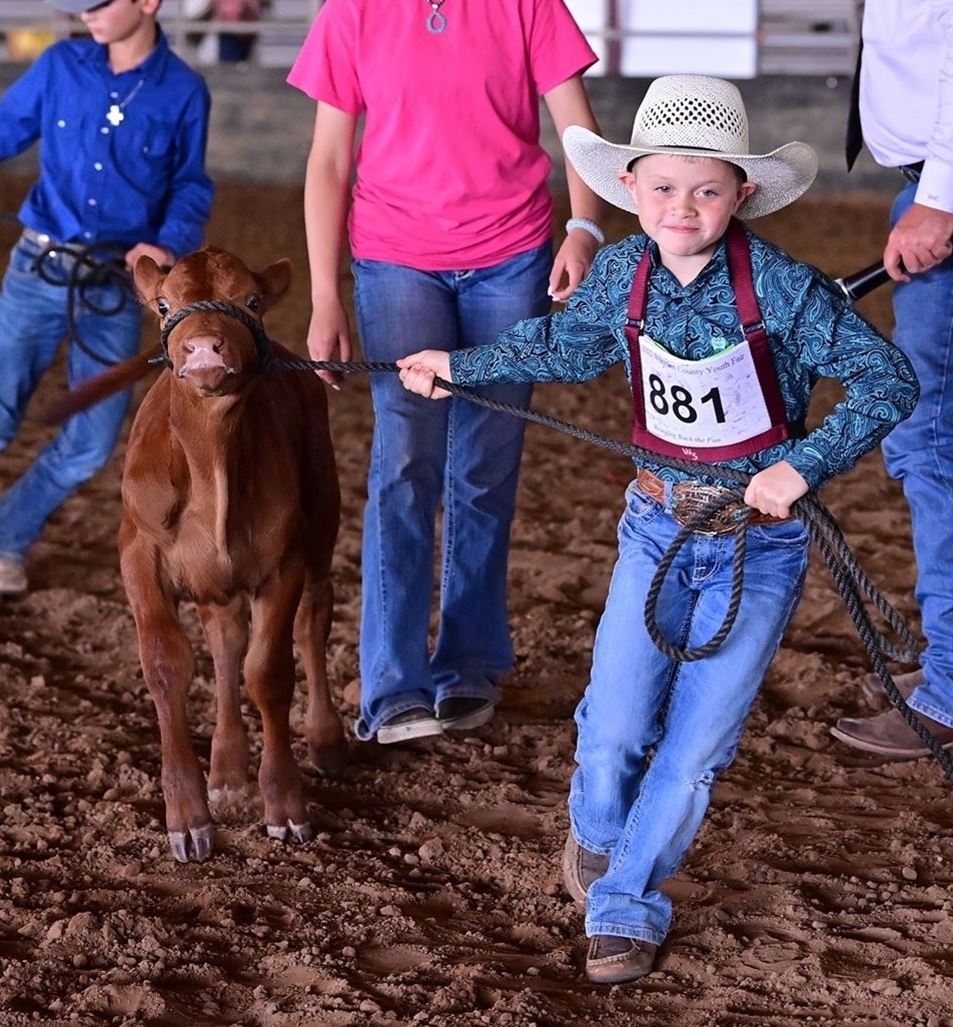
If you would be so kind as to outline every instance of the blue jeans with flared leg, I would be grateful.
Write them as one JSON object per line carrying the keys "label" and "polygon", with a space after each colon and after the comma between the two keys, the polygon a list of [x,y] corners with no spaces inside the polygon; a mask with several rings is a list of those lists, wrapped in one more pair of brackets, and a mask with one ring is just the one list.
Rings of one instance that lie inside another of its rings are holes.
{"label": "blue jeans with flared leg", "polygon": [[[917,565],[916,591],[927,648],[922,660],[926,683],[915,690],[908,704],[920,713],[953,728],[953,257],[935,268],[894,286],[895,343],[912,362],[920,384],[920,399],[911,417],[899,424],[881,444],[888,472],[900,482],[910,509],[914,553]],[[913,202],[917,186],[910,182],[897,196],[890,216],[894,225]]]}
{"label": "blue jeans with flared leg", "polygon": [[[717,774],[732,762],[747,714],[800,595],[807,564],[809,536],[799,521],[748,528],[743,594],[737,619],[722,648],[698,662],[677,663],[657,650],[644,625],[645,600],[655,569],[680,527],[665,509],[630,485],[619,529],[619,554],[595,642],[591,679],[576,713],[578,741],[569,802],[571,826],[577,841],[586,849],[611,856],[607,874],[590,886],[587,897],[586,934],[616,935],[660,944],[671,922],[671,901],[658,887],[677,870],[702,821]],[[675,645],[692,649],[707,642],[722,624],[731,591],[734,536],[693,534],[680,550],[659,597],[657,619],[664,636]]]}
{"label": "blue jeans with flared leg", "polygon": [[[114,449],[132,392],[125,390],[69,418],[55,439],[42,450],[28,470],[0,498],[0,555],[22,559],[41,532],[46,521],[65,499],[104,465]],[[67,329],[67,292],[65,285],[43,282],[34,266],[42,247],[22,240],[13,249],[0,296],[0,451],[13,440],[38,381],[53,361]],[[77,326],[81,339],[92,352],[114,363],[137,353],[141,327],[141,309],[131,294],[123,308],[113,315],[98,314],[80,304]],[[70,387],[105,370],[104,365],[73,344],[67,354],[67,377]],[[107,284],[88,291],[89,300],[100,310],[114,309],[120,302],[119,285]],[[45,272],[64,284],[69,276],[63,255],[46,260]]]}
{"label": "blue jeans with flared leg", "polygon": [[[509,541],[525,422],[456,397],[438,403],[406,392],[395,374],[374,374],[371,383],[375,419],[364,522],[360,653],[361,713],[355,732],[363,741],[372,738],[381,724],[412,707],[428,707],[450,697],[498,699],[497,678],[512,667],[514,657],[507,619],[506,586]],[[378,261],[354,260],[355,310],[365,356],[371,361],[389,361],[424,348],[453,350],[493,343],[501,331],[519,319],[545,314],[551,304],[546,292],[553,254],[548,243],[490,268],[427,272]],[[438,631],[432,654],[428,645],[433,585],[437,510],[443,500]],[[521,406],[529,406],[531,385],[501,384],[479,390],[486,396]]]}

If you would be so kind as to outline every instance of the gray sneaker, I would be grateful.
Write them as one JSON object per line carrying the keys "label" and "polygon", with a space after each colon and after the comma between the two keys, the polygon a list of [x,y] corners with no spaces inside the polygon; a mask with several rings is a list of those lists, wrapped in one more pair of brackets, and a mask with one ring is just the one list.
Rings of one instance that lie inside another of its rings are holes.
{"label": "gray sneaker", "polygon": [[381,744],[390,744],[402,741],[442,734],[442,729],[440,724],[432,711],[425,707],[416,707],[396,715],[379,727],[376,734],[377,741]]}
{"label": "gray sneaker", "polygon": [[28,583],[22,560],[7,556],[0,556],[0,595],[10,597],[18,597],[28,592]]}
{"label": "gray sneaker", "polygon": [[484,725],[493,719],[495,712],[495,704],[490,700],[484,698],[453,697],[442,700],[437,704],[436,715],[442,730],[449,731],[468,731]]}

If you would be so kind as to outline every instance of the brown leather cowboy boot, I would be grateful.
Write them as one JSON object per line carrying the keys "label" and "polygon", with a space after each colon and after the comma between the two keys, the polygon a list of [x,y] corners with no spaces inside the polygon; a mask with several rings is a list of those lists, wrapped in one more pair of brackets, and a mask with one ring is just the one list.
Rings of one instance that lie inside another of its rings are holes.
{"label": "brown leather cowboy boot", "polygon": [[596,935],[591,938],[586,961],[586,975],[591,982],[601,984],[616,984],[636,980],[649,974],[653,967],[658,945],[636,939],[606,935]]}
{"label": "brown leather cowboy boot", "polygon": [[[852,747],[896,760],[908,760],[928,755],[930,751],[920,738],[906,723],[898,710],[892,709],[884,713],[868,718],[840,718],[830,730],[834,737]],[[917,713],[918,718],[944,749],[953,747],[953,729]]]}

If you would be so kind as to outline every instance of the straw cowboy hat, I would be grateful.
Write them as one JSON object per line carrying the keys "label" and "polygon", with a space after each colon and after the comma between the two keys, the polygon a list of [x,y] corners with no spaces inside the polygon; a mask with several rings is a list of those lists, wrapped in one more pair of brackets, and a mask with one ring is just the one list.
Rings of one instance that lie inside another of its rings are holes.
{"label": "straw cowboy hat", "polygon": [[630,145],[613,144],[581,126],[568,126],[563,135],[563,148],[579,175],[594,192],[617,207],[638,214],[635,201],[618,177],[635,159],[651,154],[674,154],[717,158],[741,167],[759,190],[740,207],[738,216],[749,220],[785,207],[807,190],[817,174],[818,162],[814,150],[803,142],[792,142],[760,156],[749,151],[747,114],[738,88],[723,79],[697,75],[671,75],[652,81],[635,115]]}

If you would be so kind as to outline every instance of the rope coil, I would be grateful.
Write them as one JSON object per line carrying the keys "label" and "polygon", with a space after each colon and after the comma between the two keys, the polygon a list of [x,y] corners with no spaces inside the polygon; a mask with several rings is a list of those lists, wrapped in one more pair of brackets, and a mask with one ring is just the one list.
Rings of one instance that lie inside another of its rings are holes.
{"label": "rope coil", "polygon": [[[83,340],[78,327],[78,310],[83,306],[95,315],[106,317],[117,315],[130,303],[139,303],[130,274],[124,264],[125,245],[110,243],[98,243],[85,246],[74,244],[64,247],[51,242],[35,258],[33,265],[40,279],[46,284],[65,288],[67,292],[66,312],[67,320],[67,336],[70,342],[92,360],[106,368],[115,367],[119,360],[111,360],[100,355]],[[68,254],[70,262],[67,277],[64,283],[61,275],[54,275],[50,269],[52,260],[61,254]],[[117,300],[111,305],[103,305],[93,298],[95,290],[114,286],[117,291]]]}

